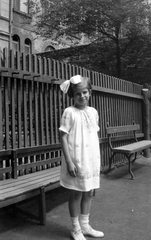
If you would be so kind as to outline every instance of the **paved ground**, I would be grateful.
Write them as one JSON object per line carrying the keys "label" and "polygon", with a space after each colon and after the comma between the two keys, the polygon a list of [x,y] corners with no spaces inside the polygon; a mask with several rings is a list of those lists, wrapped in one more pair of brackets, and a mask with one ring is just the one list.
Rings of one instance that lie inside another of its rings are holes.
{"label": "paved ground", "polygon": [[[133,169],[136,179],[134,180],[130,180],[130,176],[127,172],[127,166],[123,166],[113,171],[107,175],[102,175],[102,179],[101,188],[97,191],[92,203],[91,218],[90,216],[91,224],[94,228],[102,230],[105,234],[104,240],[151,240],[151,158],[147,159],[141,157],[134,164]],[[46,197],[47,203],[47,222],[46,226],[40,226],[35,222],[20,215],[16,218],[13,218],[10,209],[0,210],[0,240],[39,240],[37,239],[46,240],[66,240],[70,239],[70,220],[68,214],[68,208],[67,204],[68,192],[61,188],[48,193]],[[33,201],[25,204],[24,207],[30,209],[30,211],[36,211],[37,203]],[[87,237],[88,240],[93,238]]]}

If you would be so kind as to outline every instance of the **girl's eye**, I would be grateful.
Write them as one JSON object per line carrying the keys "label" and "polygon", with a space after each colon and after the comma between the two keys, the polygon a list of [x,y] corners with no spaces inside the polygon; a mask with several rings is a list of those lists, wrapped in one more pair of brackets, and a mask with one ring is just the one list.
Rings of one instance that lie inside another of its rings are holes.
{"label": "girl's eye", "polygon": [[74,95],[78,96],[82,96],[80,95],[85,94],[83,95],[87,94],[88,91],[85,91],[81,93],[79,92],[78,94],[78,92]]}
{"label": "girl's eye", "polygon": [[78,96],[82,95],[79,93],[74,94],[77,96]]}

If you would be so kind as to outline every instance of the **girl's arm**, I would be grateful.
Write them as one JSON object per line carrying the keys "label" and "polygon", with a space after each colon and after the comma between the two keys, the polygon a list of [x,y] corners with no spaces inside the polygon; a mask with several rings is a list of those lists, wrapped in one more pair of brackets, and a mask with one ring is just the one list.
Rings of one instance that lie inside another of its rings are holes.
{"label": "girl's arm", "polygon": [[70,175],[74,177],[76,177],[77,171],[77,169],[74,163],[72,162],[69,150],[67,138],[67,133],[66,133],[62,131],[61,132],[61,142],[62,148],[64,155],[67,166],[67,169]]}

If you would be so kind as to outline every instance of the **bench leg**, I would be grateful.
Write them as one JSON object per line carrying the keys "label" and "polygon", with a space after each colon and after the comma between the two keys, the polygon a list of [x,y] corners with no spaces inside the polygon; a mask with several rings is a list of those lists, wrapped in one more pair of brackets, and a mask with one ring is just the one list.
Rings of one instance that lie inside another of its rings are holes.
{"label": "bench leg", "polygon": [[108,172],[110,172],[111,171],[112,161],[113,158],[116,153],[113,153],[109,159],[109,167]]}
{"label": "bench leg", "polygon": [[137,158],[137,151],[135,154],[134,160],[133,158],[132,163],[134,163]]}
{"label": "bench leg", "polygon": [[129,172],[131,176],[131,179],[134,180],[135,178],[131,168],[131,157],[133,154],[129,155],[126,155],[127,159],[128,157],[129,167]]}
{"label": "bench leg", "polygon": [[15,217],[17,217],[18,213],[18,204],[17,203],[13,204],[12,208],[13,207],[12,209],[13,215]]}
{"label": "bench leg", "polygon": [[45,225],[46,223],[46,208],[45,193],[45,188],[43,187],[40,188],[39,203],[39,211],[40,225]]}

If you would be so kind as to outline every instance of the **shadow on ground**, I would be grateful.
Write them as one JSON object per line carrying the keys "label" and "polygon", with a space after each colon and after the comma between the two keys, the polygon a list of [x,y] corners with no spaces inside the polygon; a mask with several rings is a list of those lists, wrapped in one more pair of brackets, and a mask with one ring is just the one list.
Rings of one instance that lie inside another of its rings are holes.
{"label": "shadow on ground", "polygon": [[[132,168],[135,176],[135,180],[131,180],[128,170],[128,166],[126,165],[118,168],[106,175],[102,175],[101,184],[101,188],[97,190],[92,202],[92,206],[90,218],[91,225],[95,228],[104,231],[105,235],[104,240],[151,240],[151,158],[147,159],[142,157],[137,159]],[[68,197],[68,191],[62,188],[58,188],[46,194],[47,218],[47,222],[45,226],[38,225],[37,222],[27,218],[19,214],[16,219],[14,218],[10,209],[11,208],[0,209],[0,240],[36,240],[40,239],[45,240],[61,240],[70,239],[70,221],[68,213],[68,205],[67,201]],[[37,202],[35,200],[24,203],[23,207],[34,213],[37,213]],[[87,237],[87,239],[92,239],[94,238]]]}

